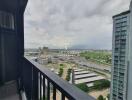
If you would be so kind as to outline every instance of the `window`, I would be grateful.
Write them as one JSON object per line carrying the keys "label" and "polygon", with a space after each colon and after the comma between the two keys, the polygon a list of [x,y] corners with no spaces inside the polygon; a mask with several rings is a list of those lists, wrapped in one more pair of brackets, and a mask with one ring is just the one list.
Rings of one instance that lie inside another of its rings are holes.
{"label": "window", "polygon": [[0,27],[10,29],[14,29],[14,18],[13,14],[1,11],[0,12]]}
{"label": "window", "polygon": [[127,21],[123,21],[125,22],[122,22],[122,26],[127,26]]}

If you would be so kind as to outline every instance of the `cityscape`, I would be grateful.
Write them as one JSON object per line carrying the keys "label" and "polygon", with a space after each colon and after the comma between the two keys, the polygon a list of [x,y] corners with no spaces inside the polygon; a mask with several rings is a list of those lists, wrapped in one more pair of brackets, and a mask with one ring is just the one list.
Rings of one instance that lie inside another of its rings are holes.
{"label": "cityscape", "polygon": [[67,81],[71,84],[73,84],[84,91],[85,92],[97,99],[99,96],[103,96],[103,98],[109,98],[110,94],[110,89],[111,71],[112,62],[111,64],[112,57],[112,53],[111,50],[80,50],[74,49],[76,50],[60,49],[50,49],[47,47],[42,47],[44,48],[34,49],[27,49],[25,52],[25,56],[29,57],[40,64],[47,68],[58,75],[62,78]]}
{"label": "cityscape", "polygon": [[[124,0],[116,0],[114,5],[114,0],[106,1],[101,0],[89,1],[77,1],[71,0],[63,1],[57,0],[53,1],[49,0],[32,0],[12,0],[12,2],[8,0],[1,0],[0,3],[0,100],[132,100],[132,85],[132,55],[131,51],[132,47],[132,1],[130,0],[122,1]],[[96,8],[92,7],[95,6]]]}

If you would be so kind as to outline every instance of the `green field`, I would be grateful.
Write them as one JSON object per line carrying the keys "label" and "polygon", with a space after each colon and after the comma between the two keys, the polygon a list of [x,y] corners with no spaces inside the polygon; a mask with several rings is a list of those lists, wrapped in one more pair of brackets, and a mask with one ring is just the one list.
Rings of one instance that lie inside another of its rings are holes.
{"label": "green field", "polygon": [[80,53],[80,56],[83,57],[84,57],[88,60],[98,63],[102,64],[111,65],[111,61],[112,55],[110,52],[102,51],[88,51],[86,52]]}

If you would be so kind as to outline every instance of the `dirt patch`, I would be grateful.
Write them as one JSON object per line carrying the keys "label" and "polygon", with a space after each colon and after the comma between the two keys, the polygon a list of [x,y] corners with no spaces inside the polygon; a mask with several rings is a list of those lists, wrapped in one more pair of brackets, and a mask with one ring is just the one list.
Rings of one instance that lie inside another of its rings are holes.
{"label": "dirt patch", "polygon": [[109,93],[109,89],[103,89],[105,90],[101,90],[93,91],[89,93],[87,93],[96,99],[101,95],[105,98],[106,98]]}

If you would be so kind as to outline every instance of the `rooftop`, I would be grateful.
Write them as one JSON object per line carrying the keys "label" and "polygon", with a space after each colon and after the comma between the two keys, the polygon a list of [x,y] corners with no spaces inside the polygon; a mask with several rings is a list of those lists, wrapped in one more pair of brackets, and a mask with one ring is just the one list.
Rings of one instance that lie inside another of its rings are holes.
{"label": "rooftop", "polygon": [[129,14],[130,12],[130,10],[126,11],[125,11],[116,15],[113,16],[113,18],[123,15]]}

